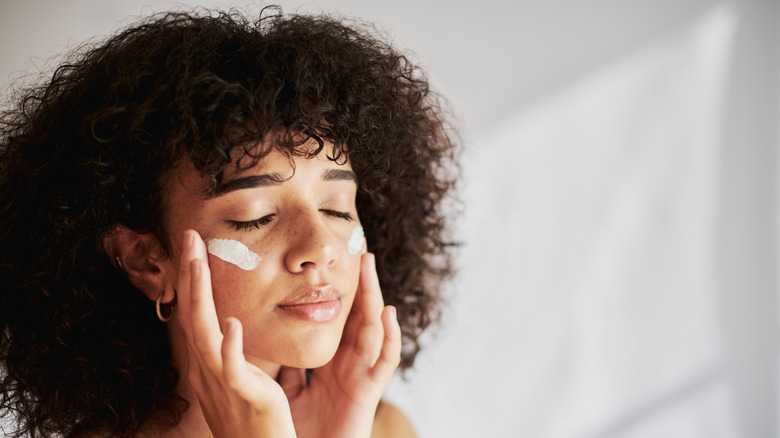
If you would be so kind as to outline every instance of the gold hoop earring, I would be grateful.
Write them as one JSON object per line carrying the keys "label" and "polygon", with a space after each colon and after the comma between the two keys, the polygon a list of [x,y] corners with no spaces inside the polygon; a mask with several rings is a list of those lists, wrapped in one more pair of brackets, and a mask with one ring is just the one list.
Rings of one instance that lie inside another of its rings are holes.
{"label": "gold hoop earring", "polygon": [[166,323],[170,321],[172,317],[174,308],[176,304],[177,298],[175,294],[174,299],[169,303],[160,303],[165,291],[161,291],[156,300],[155,306],[156,314],[159,320]]}

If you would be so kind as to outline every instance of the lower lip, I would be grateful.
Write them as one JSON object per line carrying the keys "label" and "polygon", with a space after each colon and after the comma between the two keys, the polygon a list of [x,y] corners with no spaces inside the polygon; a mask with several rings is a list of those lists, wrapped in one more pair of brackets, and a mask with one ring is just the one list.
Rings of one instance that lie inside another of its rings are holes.
{"label": "lower lip", "polygon": [[328,322],[334,320],[339,314],[341,310],[341,300],[330,300],[313,303],[307,303],[291,305],[282,305],[278,306],[279,309],[288,314],[299,319],[309,322]]}

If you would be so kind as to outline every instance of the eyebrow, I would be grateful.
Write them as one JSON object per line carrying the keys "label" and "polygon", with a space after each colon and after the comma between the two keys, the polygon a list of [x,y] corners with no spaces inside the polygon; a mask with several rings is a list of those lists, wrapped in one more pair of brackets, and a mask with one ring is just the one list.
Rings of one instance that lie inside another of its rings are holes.
{"label": "eyebrow", "polygon": [[358,179],[356,174],[353,170],[337,169],[326,169],[321,176],[324,181],[351,181],[357,183]]}
{"label": "eyebrow", "polygon": [[281,184],[285,179],[283,176],[277,173],[273,173],[271,174],[254,175],[235,179],[216,187],[212,193],[208,197],[209,199],[221,196],[223,195],[237,190],[264,187]]}
{"label": "eyebrow", "polygon": [[[237,190],[265,187],[279,185],[288,179],[278,173],[272,173],[270,174],[254,175],[235,179],[230,181],[215,188],[213,192],[207,197],[209,199],[218,197]],[[350,170],[338,169],[327,169],[323,172],[321,177],[323,181],[351,181],[357,183],[357,177],[356,173]]]}

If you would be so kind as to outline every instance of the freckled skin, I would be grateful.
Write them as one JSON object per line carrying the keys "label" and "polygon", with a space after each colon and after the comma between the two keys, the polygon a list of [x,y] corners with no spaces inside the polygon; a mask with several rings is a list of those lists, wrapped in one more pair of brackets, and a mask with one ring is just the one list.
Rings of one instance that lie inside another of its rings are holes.
{"label": "freckled skin", "polygon": [[[229,169],[224,177],[226,182],[237,178],[267,174],[279,174],[284,182],[268,186],[236,190],[211,199],[198,195],[210,183],[189,163],[185,163],[171,181],[166,208],[169,213],[167,225],[174,249],[182,247],[176,238],[188,229],[194,229],[203,236],[216,236],[241,242],[264,260],[250,272],[209,253],[208,257],[215,306],[220,325],[230,316],[240,319],[244,327],[244,350],[247,360],[260,366],[268,363],[304,368],[315,368],[329,362],[336,350],[357,289],[360,267],[360,254],[347,254],[347,238],[359,223],[355,202],[357,187],[354,181],[335,181],[322,179],[325,170],[352,170],[349,163],[339,164],[327,159],[325,150],[314,158],[295,157],[294,174],[289,159],[277,150],[264,157],[255,167],[241,170]],[[316,324],[301,322],[279,311],[278,305],[294,294],[328,285],[338,290],[341,296],[341,312],[335,320]],[[230,224],[255,220],[268,216],[268,224],[239,229]],[[349,220],[329,214],[332,210],[349,213],[353,219]],[[178,271],[177,265],[168,269],[174,281]],[[169,260],[178,260],[178,253]]]}

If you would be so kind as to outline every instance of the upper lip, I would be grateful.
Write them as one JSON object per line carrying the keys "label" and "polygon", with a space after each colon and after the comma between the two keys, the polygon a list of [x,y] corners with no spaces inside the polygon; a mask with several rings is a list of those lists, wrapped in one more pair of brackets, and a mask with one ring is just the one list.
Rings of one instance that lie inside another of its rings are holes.
{"label": "upper lip", "polygon": [[279,304],[279,306],[289,306],[307,304],[312,304],[322,302],[337,300],[341,298],[341,295],[335,287],[331,285],[325,285],[327,286],[307,287],[292,294]]}

